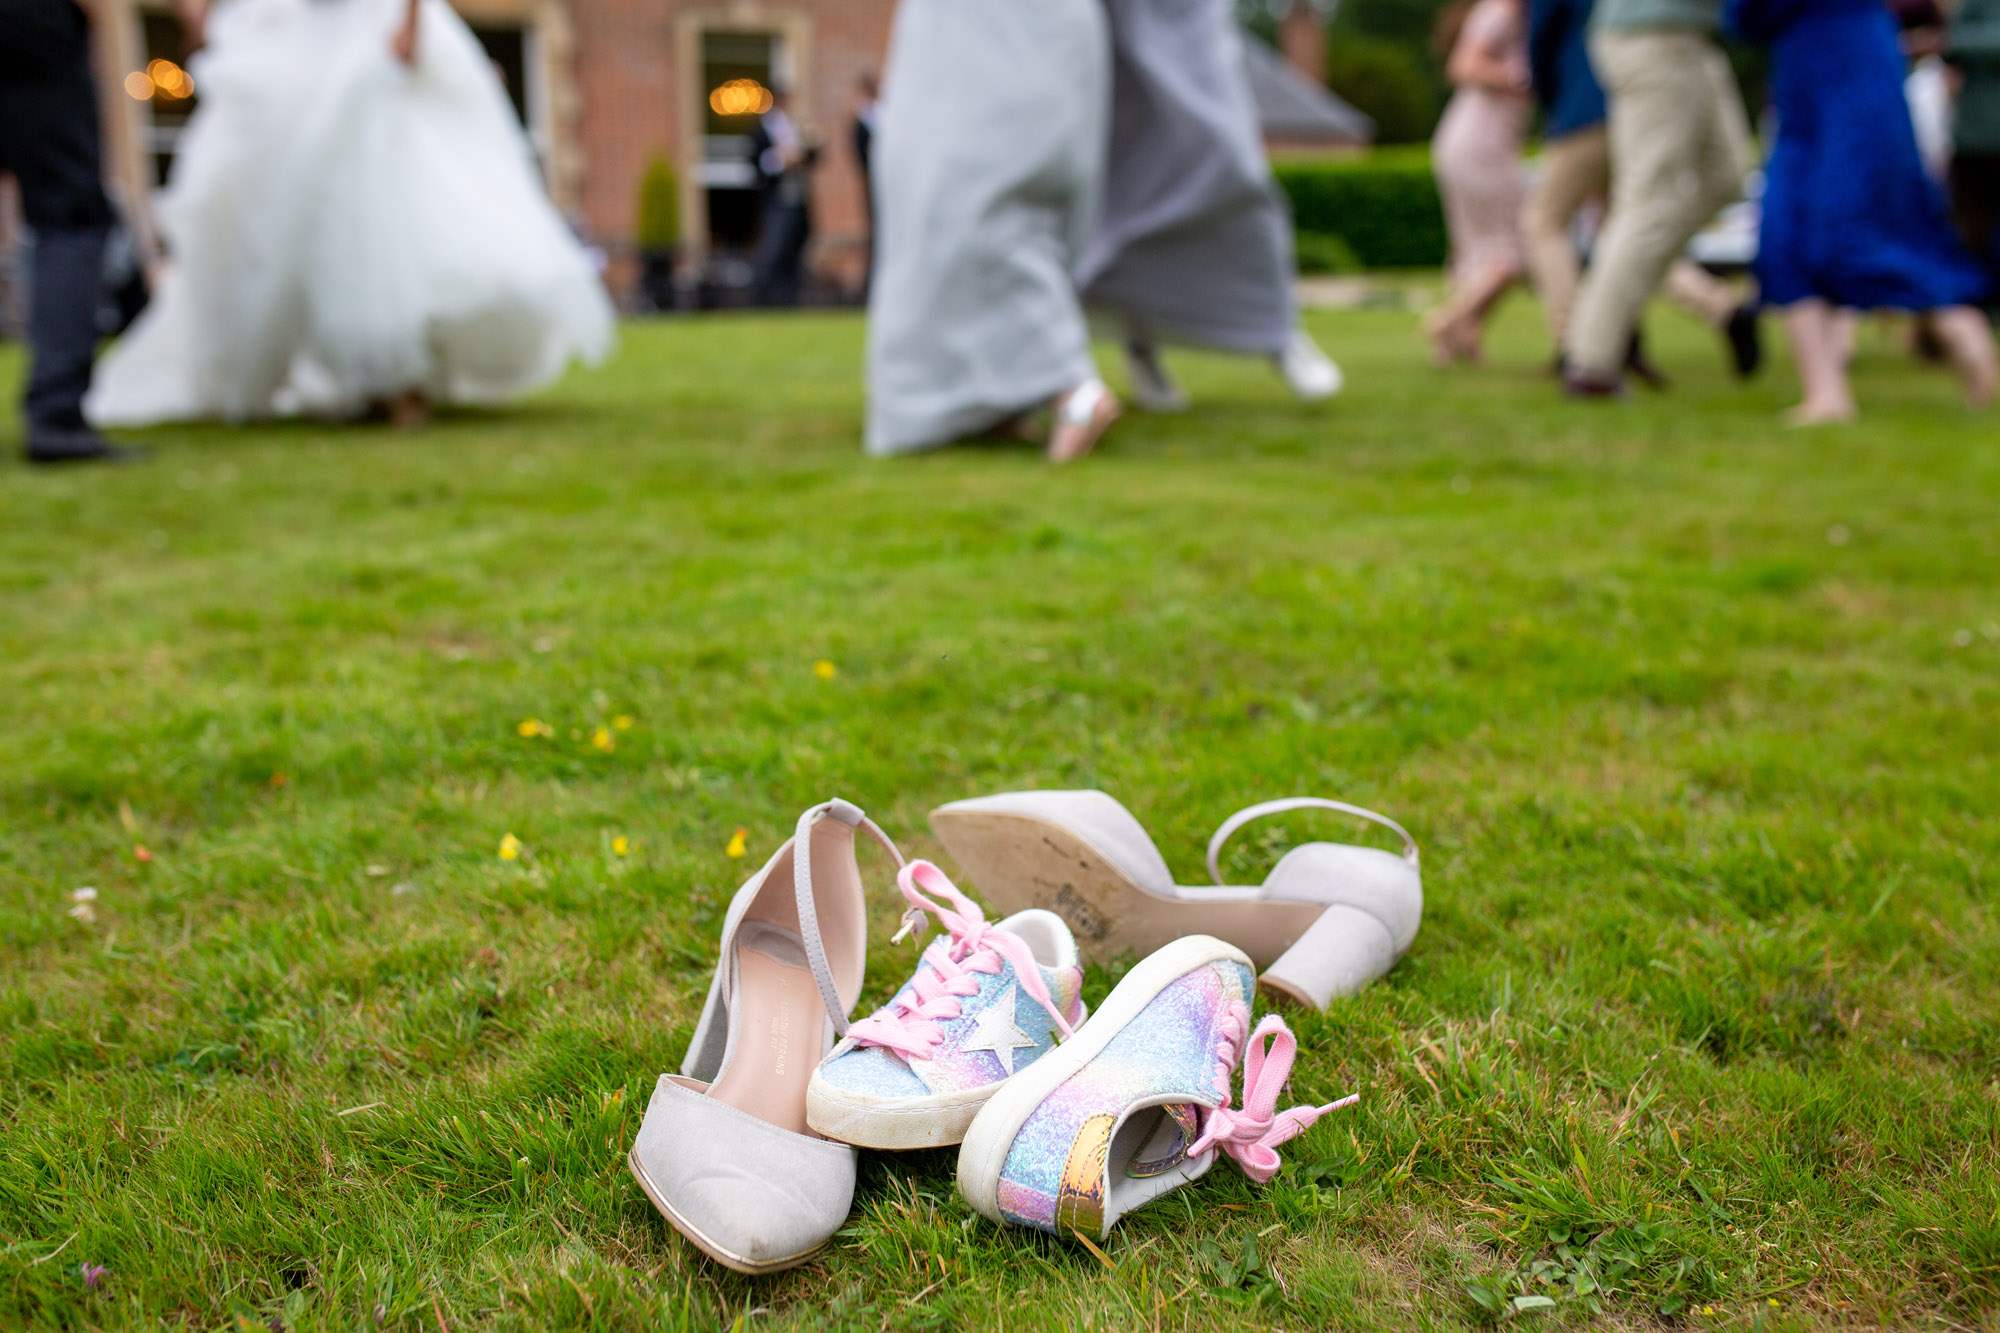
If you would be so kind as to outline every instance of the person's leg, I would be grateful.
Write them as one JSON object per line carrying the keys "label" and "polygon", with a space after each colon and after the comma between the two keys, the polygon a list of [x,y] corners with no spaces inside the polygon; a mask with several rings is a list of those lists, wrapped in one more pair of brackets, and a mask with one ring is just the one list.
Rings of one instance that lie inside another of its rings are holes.
{"label": "person's leg", "polygon": [[1741,303],[1734,288],[1689,259],[1675,259],[1668,267],[1661,285],[1662,294],[1697,318],[1719,329],[1725,326]]}
{"label": "person's leg", "polygon": [[1735,375],[1746,379],[1755,374],[1762,362],[1762,348],[1758,325],[1758,304],[1755,296],[1746,299],[1734,285],[1715,276],[1692,261],[1684,258],[1672,261],[1663,279],[1661,291],[1667,298],[1720,332]]}
{"label": "person's leg", "polygon": [[77,432],[86,428],[80,404],[89,387],[97,340],[96,314],[106,230],[102,228],[44,228],[34,232],[29,337],[34,354],[24,402],[32,449],[37,436],[51,432]]}
{"label": "person's leg", "polygon": [[1968,405],[1980,410],[1990,404],[2000,383],[2000,353],[1996,353],[1992,328],[1983,312],[1971,306],[1956,306],[1932,313],[1933,326],[1961,380]]}
{"label": "person's leg", "polygon": [[1797,302],[1784,308],[1783,317],[1803,391],[1802,402],[1784,415],[1788,425],[1801,426],[1852,420],[1856,412],[1839,346],[1834,313],[1825,301],[1815,298]]}
{"label": "person's leg", "polygon": [[49,461],[110,457],[117,452],[86,427],[81,402],[90,384],[103,251],[112,213],[101,183],[96,99],[89,66],[87,31],[81,12],[69,3],[52,3],[27,9],[8,8],[0,39],[12,48],[13,64],[0,81],[0,155],[17,176],[25,218],[33,237],[29,329],[33,358],[23,404],[29,457]]}
{"label": "person's leg", "polygon": [[1698,41],[1694,61],[1707,92],[1699,98],[1703,119],[1700,155],[1696,164],[1700,177],[1699,197],[1692,204],[1695,230],[1742,195],[1746,176],[1756,164],[1747,118],[1739,89],[1725,53],[1712,42]]}
{"label": "person's leg", "polygon": [[1478,361],[1480,355],[1484,321],[1498,301],[1522,276],[1517,264],[1504,260],[1491,260],[1477,267],[1455,287],[1446,301],[1426,318],[1424,326],[1433,343],[1434,362],[1447,366],[1454,360]]}
{"label": "person's leg", "polygon": [[1714,121],[1713,109],[1705,104],[1712,90],[1700,61],[1710,44],[1692,34],[1668,32],[1610,32],[1593,37],[1592,53],[1609,98],[1613,197],[1608,219],[1578,297],[1568,349],[1571,372],[1580,382],[1614,382],[1639,314],[1673,258],[1713,209],[1711,192],[1699,175]]}
{"label": "person's leg", "polygon": [[1560,350],[1567,331],[1580,276],[1580,265],[1569,227],[1586,201],[1607,191],[1609,179],[1609,134],[1602,125],[1571,133],[1546,144],[1541,155],[1541,174],[1524,207],[1521,225],[1528,269],[1543,306],[1551,341]]}
{"label": "person's leg", "polygon": [[1159,345],[1148,328],[1137,321],[1129,320],[1125,324],[1123,344],[1131,400],[1143,411],[1161,413],[1177,413],[1187,411],[1191,404],[1185,391],[1162,361]]}

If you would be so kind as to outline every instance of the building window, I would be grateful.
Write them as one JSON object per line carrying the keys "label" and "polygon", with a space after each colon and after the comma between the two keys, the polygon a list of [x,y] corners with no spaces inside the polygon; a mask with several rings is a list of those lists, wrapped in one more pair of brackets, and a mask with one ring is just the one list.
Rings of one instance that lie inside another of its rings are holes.
{"label": "building window", "polygon": [[704,31],[701,43],[704,129],[701,180],[706,193],[709,243],[717,252],[746,254],[755,248],[760,222],[757,173],[750,160],[750,134],[761,111],[769,107],[770,89],[785,76],[783,40],[772,33]]}
{"label": "building window", "polygon": [[127,96],[143,104],[142,121],[145,133],[145,146],[155,185],[165,184],[184,131],[198,101],[198,92],[183,65],[187,59],[183,29],[177,18],[164,11],[145,10],[140,13],[142,66],[126,75],[123,86]]}

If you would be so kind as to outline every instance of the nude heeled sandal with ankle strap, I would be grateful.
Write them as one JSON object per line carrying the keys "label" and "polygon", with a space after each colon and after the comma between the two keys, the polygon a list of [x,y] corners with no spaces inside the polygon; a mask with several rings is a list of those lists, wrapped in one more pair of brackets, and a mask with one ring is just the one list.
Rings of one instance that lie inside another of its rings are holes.
{"label": "nude heeled sandal with ankle strap", "polygon": [[[1212,935],[1240,948],[1263,970],[1258,982],[1272,992],[1322,1010],[1336,997],[1356,992],[1387,972],[1411,946],[1422,920],[1422,891],[1416,842],[1400,824],[1371,810],[1318,797],[1295,797],[1253,805],[1226,820],[1210,841],[1207,856],[1213,887],[1178,886],[1152,839],[1126,808],[1101,790],[1016,792],[951,803],[931,812],[931,826],[972,883],[1003,913],[1043,906],[1065,917],[1083,947],[1101,957],[1129,951],[1145,957],[1180,936]],[[1360,817],[1395,832],[1404,844],[1400,854],[1356,845],[1318,842],[1295,846],[1256,887],[1223,885],[1219,857],[1229,838],[1254,819],[1301,809],[1326,809]]]}

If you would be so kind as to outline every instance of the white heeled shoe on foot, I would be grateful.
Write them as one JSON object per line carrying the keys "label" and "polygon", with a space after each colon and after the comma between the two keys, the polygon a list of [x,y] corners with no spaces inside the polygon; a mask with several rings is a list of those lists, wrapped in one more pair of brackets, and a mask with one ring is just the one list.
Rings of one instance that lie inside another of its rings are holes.
{"label": "white heeled shoe on foot", "polygon": [[719,966],[680,1073],[659,1078],[628,1160],[643,1191],[670,1223],[702,1251],[729,1268],[754,1275],[799,1265],[825,1244],[847,1218],[854,1190],[856,1149],[813,1134],[806,1119],[807,1087],[816,1067],[843,1033],[862,985],[866,946],[865,898],[855,854],[854,832],[864,830],[902,866],[903,858],[891,840],[855,806],[837,798],[803,812],[793,837],[737,891],[724,922]]}
{"label": "white heeled shoe on foot", "polygon": [[[1283,996],[1323,1010],[1335,997],[1356,992],[1387,972],[1411,946],[1422,919],[1422,893],[1416,842],[1398,823],[1374,812],[1325,798],[1300,797],[1259,803],[1228,818],[1210,841],[1207,860],[1214,887],[1178,887],[1153,841],[1129,811],[1101,790],[1017,792],[954,802],[931,812],[932,827],[973,884],[1003,913],[1043,906],[1064,916],[1082,945],[1105,957],[1129,950],[1147,956],[1178,936],[1213,935],[1243,950],[1263,972],[1259,983]],[[1307,843],[1289,850],[1257,888],[1223,885],[1218,860],[1226,840],[1253,819],[1299,809],[1328,809],[1368,819],[1399,834],[1405,845],[1401,854],[1345,844]]]}

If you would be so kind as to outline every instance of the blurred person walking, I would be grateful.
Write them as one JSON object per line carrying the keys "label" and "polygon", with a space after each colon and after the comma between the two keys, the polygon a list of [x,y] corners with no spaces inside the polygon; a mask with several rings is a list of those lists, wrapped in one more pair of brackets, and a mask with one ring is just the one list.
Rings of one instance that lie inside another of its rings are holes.
{"label": "blurred person walking", "polygon": [[1995,294],[2000,296],[2000,0],[1962,0],[1950,25],[1946,59],[1961,77],[1953,131],[1954,151],[1949,171],[1953,216],[1963,242],[1986,271]]}
{"label": "blurred person walking", "polygon": [[1112,105],[1102,213],[1076,272],[1088,307],[1110,313],[1120,325],[1134,404],[1151,411],[1183,411],[1188,399],[1159,356],[1162,340],[1268,357],[1301,400],[1318,401],[1339,391],[1341,372],[1298,323],[1293,292],[1295,265],[1290,213],[1267,160],[1241,48],[1242,36],[1228,0],[1107,0],[1112,42]]}
{"label": "blurred person walking", "polygon": [[1118,404],[1096,372],[1074,272],[1100,201],[1110,109],[1109,26],[1100,0],[1011,0],[995,5],[959,0],[902,0],[895,17],[874,155],[880,233],[869,309],[867,451],[877,455],[906,453],[1019,423],[1042,407],[1055,409],[1046,453],[1060,463],[1087,453],[1118,413]]}
{"label": "blurred person walking", "polygon": [[751,162],[757,174],[761,211],[758,242],[753,260],[753,300],[758,306],[777,307],[797,306],[802,298],[804,253],[811,239],[810,174],[817,162],[817,149],[805,141],[790,114],[789,89],[773,80],[771,107],[761,114],[750,135]]}
{"label": "blurred person walking", "polygon": [[1781,309],[1805,396],[1787,418],[1795,426],[1847,420],[1857,415],[1848,379],[1848,342],[1838,311],[1888,308],[1924,312],[1959,375],[1969,404],[1985,407],[2000,382],[2000,361],[1986,317],[1974,305],[1991,285],[1951,231],[1944,199],[1925,172],[1904,94],[1904,63],[1894,20],[1879,0],[1728,0],[1729,23],[1744,37],[1772,48],[1772,93],[1779,129],[1768,161],[1756,271],[1764,301]]}
{"label": "blurred person walking", "polygon": [[32,360],[23,402],[26,458],[36,464],[116,460],[135,455],[101,437],[86,424],[81,405],[91,383],[104,250],[113,215],[101,178],[98,109],[91,71],[88,18],[73,0],[0,0],[0,169],[14,174],[33,243],[29,332]]}
{"label": "blurred person walking", "polygon": [[1644,306],[1694,234],[1741,191],[1750,160],[1748,127],[1735,81],[1718,39],[1721,0],[1599,0],[1590,20],[1589,57],[1607,97],[1612,200],[1567,332],[1565,386],[1573,396],[1614,396]]}
{"label": "blurred person walking", "polygon": [[1432,138],[1432,158],[1450,238],[1450,291],[1446,302],[1424,320],[1436,364],[1479,360],[1484,323],[1497,302],[1526,272],[1519,225],[1526,191],[1522,146],[1530,109],[1526,17],[1521,0],[1477,0],[1444,11],[1434,41],[1455,90]]}
{"label": "blurred person walking", "polygon": [[[1530,0],[1529,62],[1535,91],[1544,115],[1540,171],[1526,201],[1520,222],[1528,266],[1557,352],[1557,373],[1565,369],[1564,348],[1582,270],[1573,229],[1586,206],[1604,201],[1610,189],[1611,163],[1605,96],[1590,63],[1585,36],[1593,0]],[[1732,288],[1685,258],[1670,263],[1662,288],[1672,300],[1721,331],[1735,372],[1743,378],[1754,374],[1762,360],[1755,303],[1740,301]],[[1626,368],[1659,383],[1659,373],[1644,361],[1636,329],[1628,350]]]}
{"label": "blurred person walking", "polygon": [[406,426],[424,420],[433,401],[492,402],[552,381],[572,358],[599,359],[612,343],[613,313],[591,264],[541,189],[525,137],[489,59],[445,0],[231,0],[211,11],[207,48],[190,63],[200,97],[157,210],[170,261],[153,303],[103,360],[84,410],[99,425],[211,418],[238,420],[301,411],[346,415],[375,410]]}
{"label": "blurred person walking", "polygon": [[876,74],[867,71],[857,80],[856,99],[850,129],[850,140],[861,184],[867,229],[867,249],[864,255],[861,295],[864,302],[872,282],[876,218],[872,163],[873,147],[879,113],[879,88]]}

